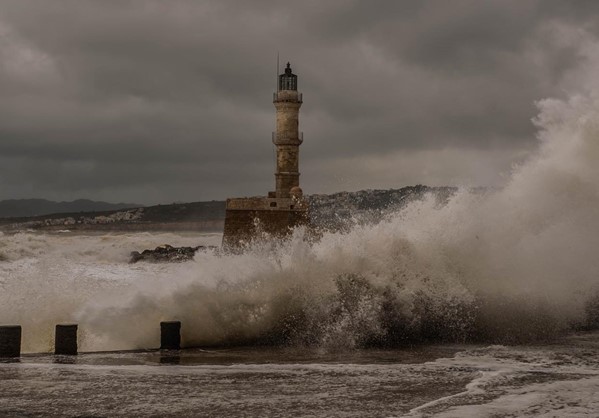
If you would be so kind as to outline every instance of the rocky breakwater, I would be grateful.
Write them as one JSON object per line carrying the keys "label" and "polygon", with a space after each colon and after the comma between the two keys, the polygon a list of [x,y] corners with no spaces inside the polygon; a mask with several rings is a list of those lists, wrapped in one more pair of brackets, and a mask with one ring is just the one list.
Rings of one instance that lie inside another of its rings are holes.
{"label": "rocky breakwater", "polygon": [[214,246],[181,247],[176,247],[166,244],[157,247],[152,250],[148,249],[141,252],[133,251],[130,255],[130,263],[135,263],[139,261],[156,262],[182,262],[192,260],[198,251],[212,251],[218,248]]}

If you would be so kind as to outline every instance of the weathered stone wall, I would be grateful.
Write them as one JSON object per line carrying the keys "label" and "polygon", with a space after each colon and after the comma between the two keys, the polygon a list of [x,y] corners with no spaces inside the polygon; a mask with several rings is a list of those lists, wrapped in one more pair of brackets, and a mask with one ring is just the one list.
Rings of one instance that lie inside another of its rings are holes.
{"label": "weathered stone wall", "polygon": [[276,177],[276,184],[277,196],[281,198],[290,198],[290,190],[294,187],[299,186],[299,173],[277,173],[275,177]]}
{"label": "weathered stone wall", "polygon": [[286,198],[290,197],[290,189],[299,185],[299,146],[302,142],[299,133],[299,110],[302,104],[301,97],[297,91],[289,90],[284,90],[276,93],[274,104],[276,108],[276,134],[273,141],[277,148],[276,187],[276,196],[280,198]]}
{"label": "weathered stone wall", "polygon": [[226,206],[226,210],[269,210],[292,209],[305,209],[307,204],[304,199],[299,200],[292,198],[250,197],[248,198],[231,198],[227,199]]}
{"label": "weathered stone wall", "polygon": [[277,165],[279,172],[285,173],[289,173],[298,174],[299,164],[299,147],[296,143],[296,145],[278,145]]}
{"label": "weathered stone wall", "polygon": [[276,132],[289,138],[297,138],[299,123],[299,109],[301,106],[301,102],[281,101],[275,102],[276,111]]}
{"label": "weathered stone wall", "polygon": [[[281,237],[290,233],[294,227],[308,224],[309,220],[308,208],[304,202],[298,202],[291,199],[259,198],[248,198],[246,199],[231,199],[227,200],[227,206],[223,238],[223,246],[230,249],[238,248],[245,243],[250,242],[263,233],[269,234],[276,237]],[[281,206],[275,207],[271,206],[274,202]]]}

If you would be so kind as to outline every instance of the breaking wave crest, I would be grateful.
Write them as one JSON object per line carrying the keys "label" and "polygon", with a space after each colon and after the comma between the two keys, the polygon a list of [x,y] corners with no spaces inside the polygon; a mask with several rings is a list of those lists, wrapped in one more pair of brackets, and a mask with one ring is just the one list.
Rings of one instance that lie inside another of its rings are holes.
{"label": "breaking wave crest", "polygon": [[[599,259],[595,254],[599,244],[599,104],[596,97],[574,96],[569,101],[545,100],[539,103],[540,113],[535,122],[539,127],[540,150],[515,170],[504,188],[483,193],[458,192],[442,207],[433,196],[413,203],[376,224],[358,225],[342,233],[325,233],[317,242],[309,243],[301,229],[284,243],[258,245],[244,255],[217,256],[205,253],[196,257],[192,280],[164,291],[137,294],[121,307],[98,306],[80,311],[80,318],[101,335],[111,335],[142,345],[156,338],[155,323],[163,318],[179,318],[184,322],[186,344],[306,344],[332,348],[395,344],[430,340],[519,342],[554,336],[560,331],[594,325],[592,303],[598,290]],[[132,318],[137,325],[134,333],[126,322],[115,326],[122,317]]]}
{"label": "breaking wave crest", "polygon": [[[599,285],[599,158],[599,99],[594,94],[572,96],[568,101],[544,100],[538,103],[539,150],[515,170],[503,188],[482,193],[460,190],[441,206],[433,196],[412,203],[374,224],[361,224],[339,233],[325,233],[313,243],[300,228],[285,242],[259,244],[243,255],[198,254],[193,263],[173,265],[125,265],[127,252],[145,246],[133,243],[140,236],[54,237],[26,234],[2,237],[0,252],[1,318],[30,326],[30,350],[46,349],[51,341],[52,324],[65,320],[77,320],[84,334],[83,349],[156,347],[159,320],[181,319],[185,345],[228,344],[288,344],[318,346],[334,349],[426,341],[478,341],[521,342],[553,336],[568,329],[598,325],[596,297]],[[183,245],[192,244],[158,234],[153,239]]]}

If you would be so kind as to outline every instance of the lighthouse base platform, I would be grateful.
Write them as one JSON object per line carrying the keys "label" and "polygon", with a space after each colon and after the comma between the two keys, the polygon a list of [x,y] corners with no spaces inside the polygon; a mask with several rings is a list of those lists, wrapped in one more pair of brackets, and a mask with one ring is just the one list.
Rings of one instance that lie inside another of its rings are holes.
{"label": "lighthouse base platform", "polygon": [[291,198],[261,197],[251,197],[247,198],[231,198],[226,201],[226,213],[223,238],[223,248],[230,250],[240,250],[255,240],[271,238],[281,238],[291,233],[296,227],[309,225],[309,210],[307,202],[303,199]]}

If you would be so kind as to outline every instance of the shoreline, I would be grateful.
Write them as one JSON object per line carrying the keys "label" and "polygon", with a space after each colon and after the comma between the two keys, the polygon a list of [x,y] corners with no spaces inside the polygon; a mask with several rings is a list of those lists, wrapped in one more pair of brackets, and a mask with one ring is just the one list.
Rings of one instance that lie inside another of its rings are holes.
{"label": "shoreline", "polygon": [[0,225],[0,232],[10,234],[27,232],[46,233],[74,232],[85,233],[118,232],[164,232],[215,233],[222,233],[224,225],[224,219],[188,222],[157,222],[122,223],[100,224],[84,224],[62,225],[54,225],[31,227],[20,225]]}

